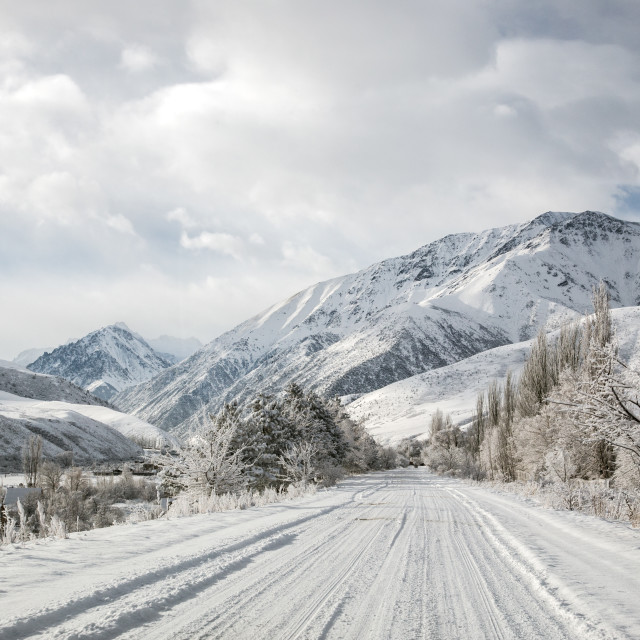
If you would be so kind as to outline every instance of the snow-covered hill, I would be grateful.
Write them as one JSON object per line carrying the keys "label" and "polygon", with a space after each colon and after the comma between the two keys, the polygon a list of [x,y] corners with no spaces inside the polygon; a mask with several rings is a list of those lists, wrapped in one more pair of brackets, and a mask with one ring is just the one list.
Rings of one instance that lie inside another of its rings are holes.
{"label": "snow-covered hill", "polygon": [[120,407],[166,429],[186,428],[232,398],[244,399],[258,391],[278,391],[292,380],[333,396],[369,392],[414,375],[458,362],[482,351],[532,338],[542,325],[550,330],[590,309],[591,288],[604,278],[610,288],[613,306],[635,306],[640,300],[640,225],[615,219],[602,213],[546,213],[530,222],[476,233],[452,234],[402,257],[386,260],[359,272],[317,284],[249,320],[211,342],[182,363],[163,372],[147,382],[119,393],[115,401]]}
{"label": "snow-covered hill", "polygon": [[52,458],[66,451],[73,451],[75,464],[86,464],[96,461],[131,459],[141,454],[140,443],[160,447],[165,446],[174,447],[178,444],[174,437],[136,417],[117,411],[105,401],[94,396],[70,382],[61,378],[13,368],[0,367],[0,471],[5,472],[21,469],[21,451],[30,436],[39,435],[43,438],[43,453],[46,458]]}
{"label": "snow-covered hill", "polygon": [[0,390],[26,398],[32,399],[53,401],[54,400],[87,405],[110,406],[108,402],[95,396],[74,384],[62,378],[54,376],[34,373],[17,367],[8,362],[0,361]]}
{"label": "snow-covered hill", "polygon": [[21,470],[21,456],[23,448],[29,437],[36,435],[42,437],[43,445],[43,456],[49,459],[68,451],[73,451],[74,464],[87,464],[112,460],[128,460],[142,454],[142,448],[113,428],[99,421],[86,416],[82,411],[90,409],[110,410],[105,408],[29,399],[0,391],[0,469],[4,472],[17,471]]}
{"label": "snow-covered hill", "polygon": [[[346,409],[354,420],[363,420],[368,431],[380,442],[393,444],[406,437],[426,438],[429,434],[429,427],[432,415],[439,409],[450,414],[455,424],[464,425],[472,420],[478,393],[486,391],[491,380],[503,381],[508,371],[518,375],[531,348],[533,339],[483,352],[454,364],[417,375],[363,395],[348,404]],[[612,310],[620,357],[633,368],[640,371],[640,307],[629,307]],[[558,332],[549,332],[549,340],[555,339]]]}
{"label": "snow-covered hill", "polygon": [[77,341],[66,344],[44,354],[28,366],[31,371],[59,376],[71,381],[95,395],[107,400],[126,387],[144,382],[172,364],[160,355],[140,336],[132,331],[123,323],[117,323],[97,330]]}

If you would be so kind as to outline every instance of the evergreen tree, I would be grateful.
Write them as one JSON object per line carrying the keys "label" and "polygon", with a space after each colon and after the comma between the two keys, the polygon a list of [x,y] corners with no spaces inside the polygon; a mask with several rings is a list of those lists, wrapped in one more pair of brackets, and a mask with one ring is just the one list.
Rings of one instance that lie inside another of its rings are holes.
{"label": "evergreen tree", "polygon": [[252,405],[249,420],[252,428],[261,442],[262,451],[254,466],[254,481],[257,487],[278,484],[279,480],[283,473],[279,459],[285,452],[301,440],[301,432],[285,413],[281,404],[271,396],[260,393]]}

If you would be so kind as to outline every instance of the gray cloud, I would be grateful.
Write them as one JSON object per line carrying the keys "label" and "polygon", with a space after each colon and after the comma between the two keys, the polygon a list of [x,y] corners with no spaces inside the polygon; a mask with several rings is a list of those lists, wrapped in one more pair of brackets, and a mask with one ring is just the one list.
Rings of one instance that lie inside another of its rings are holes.
{"label": "gray cloud", "polygon": [[521,221],[547,210],[599,209],[637,220],[640,209],[640,53],[636,27],[640,18],[638,2],[489,0],[484,3],[362,0],[350,2],[135,2],[88,3],[80,1],[13,3],[0,0],[0,122],[0,295],[13,309],[0,320],[0,358],[32,345],[58,343],[109,322],[124,320],[143,334],[175,333],[208,339],[303,286],[415,248],[446,233]]}

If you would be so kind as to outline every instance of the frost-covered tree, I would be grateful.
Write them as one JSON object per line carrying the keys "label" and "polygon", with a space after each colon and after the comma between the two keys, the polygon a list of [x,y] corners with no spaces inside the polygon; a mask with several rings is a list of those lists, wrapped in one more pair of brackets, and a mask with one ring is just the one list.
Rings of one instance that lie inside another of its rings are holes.
{"label": "frost-covered tree", "polygon": [[473,456],[478,455],[485,434],[486,424],[485,394],[482,392],[478,394],[476,401],[476,407],[469,435],[469,448]]}
{"label": "frost-covered tree", "polygon": [[292,445],[280,455],[279,461],[282,471],[282,475],[285,480],[297,485],[304,487],[308,484],[315,474],[314,460],[317,453],[317,449],[315,445],[309,442],[299,442]]}
{"label": "frost-covered tree", "polygon": [[518,410],[521,416],[528,417],[537,415],[552,389],[555,371],[554,362],[547,341],[546,334],[541,330],[538,335],[521,373],[518,392]]}
{"label": "frost-covered tree", "polygon": [[505,383],[502,389],[502,395],[501,414],[498,426],[497,451],[497,467],[502,476],[505,481],[510,481],[515,480],[516,476],[517,457],[513,435],[513,424],[515,416],[517,395],[517,391],[516,384],[510,371],[508,371]]}
{"label": "frost-covered tree", "polygon": [[247,464],[242,459],[243,449],[232,446],[238,424],[224,415],[223,419],[212,418],[210,422],[200,427],[189,439],[186,445],[181,448],[176,455],[164,454],[154,458],[161,469],[161,477],[166,488],[173,491],[185,490],[207,495],[237,491],[244,485],[246,480],[244,472]]}
{"label": "frost-covered tree", "polygon": [[260,488],[269,485],[278,484],[283,472],[279,461],[281,455],[292,446],[301,440],[301,434],[296,424],[292,422],[284,411],[280,402],[274,397],[264,394],[259,394],[252,404],[248,419],[260,442],[261,452],[253,467],[254,485]]}
{"label": "frost-covered tree", "polygon": [[586,441],[596,445],[603,443],[617,449],[623,450],[640,462],[640,377],[617,358],[613,346],[593,347],[583,374],[564,387],[555,402],[564,408],[567,415],[580,429]]}
{"label": "frost-covered tree", "polygon": [[299,385],[293,383],[287,387],[283,400],[283,412],[287,419],[296,426],[301,440],[314,445],[316,450],[315,461],[318,466],[326,464],[341,465],[344,461],[348,447],[344,434],[337,421],[336,408],[312,391],[305,393]]}
{"label": "frost-covered tree", "polygon": [[614,331],[606,285],[602,282],[594,289],[592,299],[595,314],[585,320],[582,341],[582,359],[579,369],[565,369],[552,401],[573,427],[578,440],[588,445],[586,461],[582,466],[585,474],[597,477],[608,477],[614,472],[616,448],[626,450],[633,456],[640,456],[640,408],[637,390],[640,386],[634,376],[618,358]]}

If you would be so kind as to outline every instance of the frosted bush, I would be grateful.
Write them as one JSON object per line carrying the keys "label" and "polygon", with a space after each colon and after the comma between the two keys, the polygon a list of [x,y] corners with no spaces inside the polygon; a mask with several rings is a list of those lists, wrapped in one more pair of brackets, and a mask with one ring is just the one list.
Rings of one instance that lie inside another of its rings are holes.
{"label": "frosted bush", "polygon": [[566,483],[558,482],[545,484],[533,482],[514,482],[508,483],[496,482],[484,482],[482,486],[489,486],[502,492],[517,494],[527,498],[531,498],[546,508],[562,510],[575,510],[607,520],[628,522],[635,527],[640,527],[640,491],[616,488],[612,488],[608,480],[582,480],[574,479]]}
{"label": "frosted bush", "polygon": [[215,494],[208,495],[200,493],[186,492],[179,494],[169,507],[168,513],[169,517],[180,517],[198,514],[205,514],[225,511],[245,509],[255,506],[262,506],[291,499],[296,499],[308,495],[314,495],[317,491],[316,485],[301,486],[292,484],[285,489],[278,490],[272,487],[267,487],[263,491],[245,490],[237,493]]}
{"label": "frosted bush", "polygon": [[48,529],[49,535],[55,538],[63,539],[67,538],[67,529],[65,524],[63,520],[56,514],[52,516]]}

